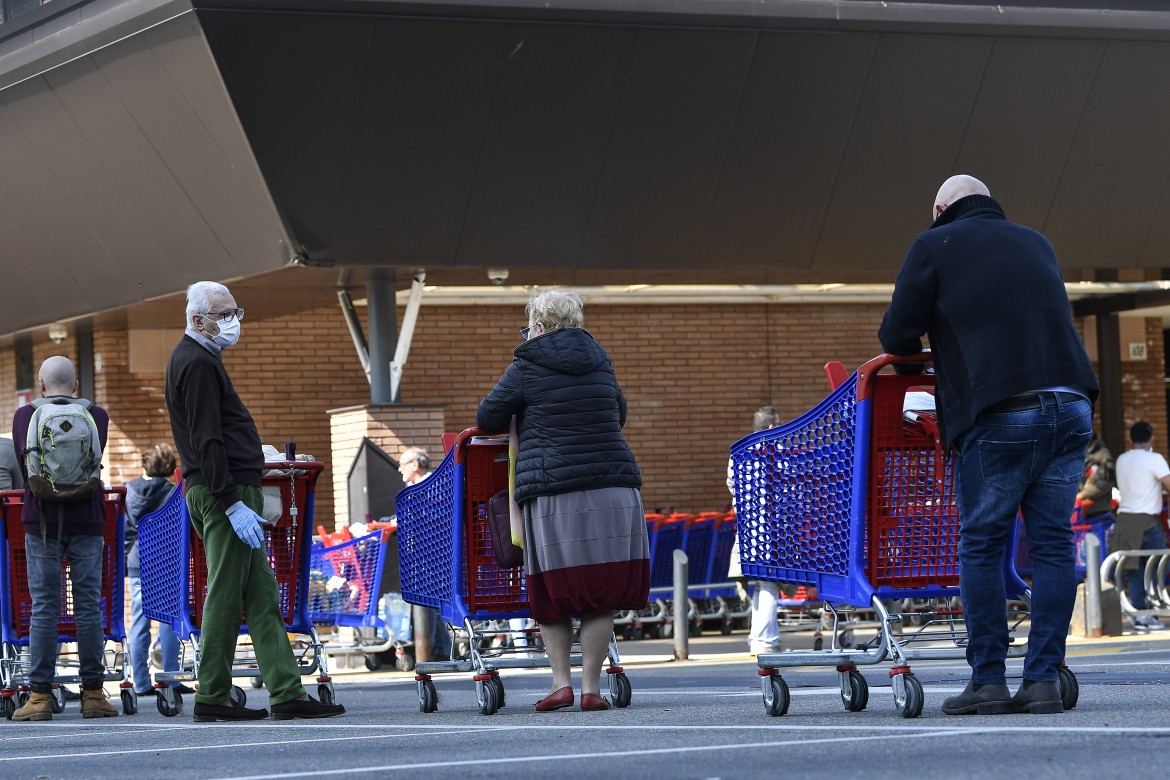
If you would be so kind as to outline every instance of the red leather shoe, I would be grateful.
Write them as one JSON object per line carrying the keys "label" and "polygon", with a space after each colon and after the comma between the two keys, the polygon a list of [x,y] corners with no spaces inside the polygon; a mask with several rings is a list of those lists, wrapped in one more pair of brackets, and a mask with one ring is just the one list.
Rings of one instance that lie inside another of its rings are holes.
{"label": "red leather shoe", "polygon": [[535,705],[536,711],[541,712],[546,712],[558,710],[572,706],[574,702],[574,694],[571,686],[565,686],[555,691],[539,701]]}
{"label": "red leather shoe", "polygon": [[581,696],[580,707],[582,711],[609,710],[611,706],[607,699],[601,696],[584,692]]}

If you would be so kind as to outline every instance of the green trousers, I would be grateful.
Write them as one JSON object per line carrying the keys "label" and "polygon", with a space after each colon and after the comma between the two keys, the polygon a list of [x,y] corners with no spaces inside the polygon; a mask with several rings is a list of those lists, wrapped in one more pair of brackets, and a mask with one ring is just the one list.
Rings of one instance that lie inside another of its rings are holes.
{"label": "green trousers", "polygon": [[[252,549],[237,536],[228,518],[205,485],[193,485],[187,490],[186,501],[192,523],[206,550],[208,585],[201,625],[201,660],[198,672],[199,688],[194,701],[207,704],[220,704],[229,698],[233,682],[231,674],[243,610],[259,667],[272,705],[294,700],[305,693],[280,609],[278,586],[264,549]],[[263,502],[260,487],[239,486],[240,500],[259,514]]]}

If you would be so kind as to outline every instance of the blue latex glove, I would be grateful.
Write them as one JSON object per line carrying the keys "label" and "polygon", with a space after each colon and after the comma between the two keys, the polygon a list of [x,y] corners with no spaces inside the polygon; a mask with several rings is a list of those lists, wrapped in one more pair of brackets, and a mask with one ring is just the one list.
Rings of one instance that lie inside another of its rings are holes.
{"label": "blue latex glove", "polygon": [[254,549],[260,548],[264,542],[264,538],[262,530],[262,519],[241,501],[237,501],[226,512],[234,531],[240,539]]}

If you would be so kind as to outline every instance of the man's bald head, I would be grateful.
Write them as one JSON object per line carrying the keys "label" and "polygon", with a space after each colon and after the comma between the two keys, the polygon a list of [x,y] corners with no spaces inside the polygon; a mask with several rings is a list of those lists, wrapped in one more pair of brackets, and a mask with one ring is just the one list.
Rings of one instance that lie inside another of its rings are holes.
{"label": "man's bald head", "polygon": [[72,396],[76,386],[76,372],[73,362],[65,356],[52,356],[45,360],[40,367],[39,380],[42,386],[42,393],[46,396]]}
{"label": "man's bald head", "polygon": [[960,174],[948,178],[941,186],[936,196],[932,210],[932,221],[937,219],[949,206],[961,198],[973,195],[979,195],[990,196],[990,191],[984,183],[970,175]]}

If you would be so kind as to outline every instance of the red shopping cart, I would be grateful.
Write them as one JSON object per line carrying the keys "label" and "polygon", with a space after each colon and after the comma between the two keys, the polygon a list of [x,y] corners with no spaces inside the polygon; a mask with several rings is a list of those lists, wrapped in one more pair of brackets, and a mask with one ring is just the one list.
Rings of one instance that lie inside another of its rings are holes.
{"label": "red shopping cart", "polygon": [[[731,447],[736,505],[740,527],[742,569],[747,577],[814,586],[834,620],[834,646],[824,650],[761,655],[757,658],[767,714],[784,715],[790,703],[789,691],[777,668],[802,665],[834,665],[838,671],[842,702],[849,711],[862,711],[868,703],[868,684],[857,666],[891,660],[890,676],[897,710],[904,718],[918,717],[924,705],[923,688],[910,670],[910,659],[964,657],[965,631],[958,608],[958,513],[954,495],[954,476],[940,446],[933,412],[908,405],[908,394],[932,390],[933,374],[901,375],[882,370],[896,363],[930,363],[929,352],[910,357],[877,356],[846,378],[814,409],[790,423],[746,436]],[[837,646],[837,616],[857,607],[871,608],[877,615],[875,636],[851,648]],[[902,615],[891,612],[885,604],[924,599],[941,601],[944,607],[933,614],[915,609],[916,630],[906,633]],[[1004,559],[1009,598],[1027,603],[1031,594],[1014,569],[1014,548]],[[1076,705],[1076,676],[1062,667],[1061,682],[1066,709]],[[1013,632],[1027,616],[1020,611],[1011,625]],[[1026,648],[1014,643],[1009,655],[1021,656]]]}
{"label": "red shopping cart", "polygon": [[[138,521],[143,610],[145,617],[169,623],[182,641],[179,671],[155,674],[158,712],[169,718],[182,712],[182,696],[166,683],[196,681],[200,662],[199,636],[208,582],[208,572],[203,544],[192,529],[181,491],[174,491],[162,507]],[[266,462],[261,487],[278,490],[282,514],[274,524],[264,526],[269,561],[277,581],[281,611],[288,633],[308,636],[308,641],[297,643],[298,663],[302,676],[317,673],[318,695],[322,702],[332,704],[335,700],[326,651],[308,614],[309,569],[316,481],[325,465],[319,461],[294,461]],[[262,686],[262,678],[249,644],[238,645],[232,676],[250,678],[256,687]],[[241,687],[234,685],[231,698],[243,705],[247,697]],[[241,614],[241,634],[248,632],[245,620]]]}
{"label": "red shopping cart", "polygon": [[[401,490],[396,499],[402,594],[406,602],[436,608],[445,622],[465,628],[470,641],[466,659],[418,663],[415,670],[421,712],[437,710],[437,696],[431,675],[440,673],[472,671],[480,713],[492,715],[506,703],[499,668],[547,668],[548,658],[534,657],[528,644],[539,640],[531,629],[508,629],[503,621],[530,618],[523,568],[503,569],[496,563],[487,512],[488,501],[508,484],[508,439],[489,436],[472,427],[458,434],[445,434],[446,457],[427,479]],[[610,641],[607,669],[614,706],[625,707],[630,703],[631,689],[618,655],[615,639]],[[580,655],[573,655],[572,663],[579,665]]]}
{"label": "red shopping cart", "polygon": [[[0,693],[6,719],[11,719],[16,709],[24,704],[29,695],[27,656],[22,655],[21,648],[28,648],[32,613],[32,599],[28,589],[24,523],[21,519],[24,499],[23,491],[0,491],[4,528],[0,538],[0,631],[3,647],[0,657]],[[127,645],[124,617],[123,583],[125,571],[124,540],[124,509],[126,490],[123,486],[105,489],[105,517],[101,601],[104,640],[117,646],[105,656],[113,661],[105,669],[104,680],[119,683],[123,714],[131,715],[137,713],[136,698],[127,674]],[[68,561],[62,563],[60,608],[58,631],[60,644],[76,642],[76,628],[68,569]],[[64,691],[61,684],[82,682],[77,673],[54,676],[52,709],[55,714],[64,711]],[[59,654],[58,667],[76,666],[76,661]]]}

